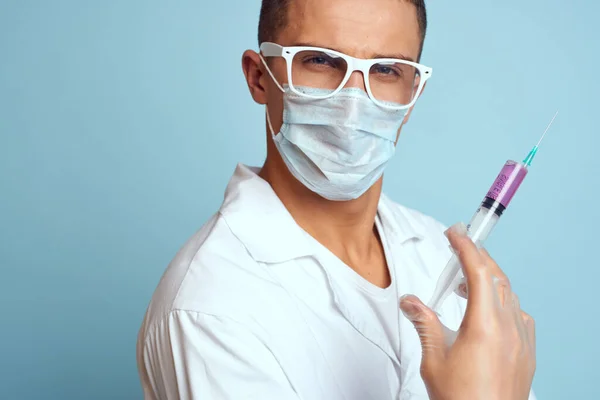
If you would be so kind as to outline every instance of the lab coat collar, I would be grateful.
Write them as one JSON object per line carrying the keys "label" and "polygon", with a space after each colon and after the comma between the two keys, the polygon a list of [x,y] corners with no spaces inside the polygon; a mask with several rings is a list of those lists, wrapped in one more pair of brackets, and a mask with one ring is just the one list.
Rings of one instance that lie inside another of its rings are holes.
{"label": "lab coat collar", "polygon": [[[305,231],[298,225],[268,183],[258,175],[260,168],[238,164],[225,192],[225,198],[220,209],[220,213],[233,233],[244,245],[249,253],[256,261],[271,264],[281,263],[294,259],[314,255],[315,249]],[[412,239],[422,239],[424,236],[422,227],[409,213],[395,205],[382,193],[378,208],[378,213],[387,236],[394,236],[392,243],[401,244]]]}
{"label": "lab coat collar", "polygon": [[378,209],[378,214],[380,218],[383,229],[386,233],[386,235],[391,236],[391,243],[398,244],[402,244],[411,240],[423,240],[426,236],[426,230],[421,221],[419,221],[407,210],[395,203],[384,194],[382,192],[380,199]]}
{"label": "lab coat collar", "polygon": [[268,182],[258,176],[259,168],[238,164],[225,192],[225,196],[220,212],[232,232],[242,243],[250,254],[256,261],[275,264],[306,256],[312,255],[313,250],[304,232],[297,224],[273,190]]}

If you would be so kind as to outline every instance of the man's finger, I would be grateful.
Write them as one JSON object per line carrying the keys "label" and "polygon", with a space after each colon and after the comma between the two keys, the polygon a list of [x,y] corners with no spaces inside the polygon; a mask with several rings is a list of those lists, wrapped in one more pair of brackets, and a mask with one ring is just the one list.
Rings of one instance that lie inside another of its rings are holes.
{"label": "man's finger", "polygon": [[520,306],[520,302],[518,297],[515,293],[511,293],[512,301],[512,307],[511,307],[514,320],[520,336],[523,343],[529,343],[529,337],[525,323]]}
{"label": "man's finger", "polygon": [[480,251],[481,254],[486,266],[494,278],[495,285],[497,289],[501,304],[504,308],[508,300],[508,305],[512,305],[511,298],[512,289],[511,286],[510,281],[504,272],[490,255],[485,248],[481,248]]}
{"label": "man's finger", "polygon": [[528,342],[535,358],[536,348],[536,340],[535,323],[534,319],[530,315],[523,311],[521,311],[522,318],[526,328],[528,337]]}
{"label": "man's finger", "polygon": [[497,277],[499,279],[504,279],[508,280],[508,278],[504,272],[498,265],[486,249],[482,247],[479,250],[486,264],[490,269],[491,270],[493,275]]}
{"label": "man's finger", "polygon": [[496,288],[502,307],[511,306],[512,302],[512,287],[511,289],[510,281],[504,272],[496,262],[484,248],[479,249],[479,250],[487,268],[492,275],[494,280],[494,284]]}
{"label": "man's finger", "polygon": [[467,235],[463,225],[458,224],[452,227],[446,233],[451,245],[461,264],[468,289],[468,300],[465,318],[472,313],[475,312],[482,316],[488,315],[495,306],[498,300],[498,298],[490,270],[486,266],[484,258],[477,247]]}
{"label": "man's finger", "polygon": [[[505,305],[507,290],[512,292],[510,281],[504,272],[490,255],[485,248],[481,247],[479,250],[483,258],[485,264],[491,272],[495,284],[498,290],[502,306]],[[463,298],[468,299],[468,287],[466,278],[463,277],[454,293]]]}
{"label": "man's finger", "polygon": [[411,295],[401,297],[400,306],[403,313],[413,324],[419,336],[422,347],[422,366],[424,370],[433,370],[443,357],[445,353],[447,344],[446,332],[436,313],[431,310],[416,297]]}

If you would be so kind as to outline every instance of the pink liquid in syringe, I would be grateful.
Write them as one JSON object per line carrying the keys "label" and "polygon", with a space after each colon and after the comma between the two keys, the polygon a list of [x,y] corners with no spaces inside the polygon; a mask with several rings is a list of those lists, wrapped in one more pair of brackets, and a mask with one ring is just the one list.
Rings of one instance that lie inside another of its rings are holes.
{"label": "pink liquid in syringe", "polygon": [[512,161],[508,161],[504,166],[486,196],[500,203],[505,208],[507,208],[516,192],[528,173],[528,169],[523,164]]}

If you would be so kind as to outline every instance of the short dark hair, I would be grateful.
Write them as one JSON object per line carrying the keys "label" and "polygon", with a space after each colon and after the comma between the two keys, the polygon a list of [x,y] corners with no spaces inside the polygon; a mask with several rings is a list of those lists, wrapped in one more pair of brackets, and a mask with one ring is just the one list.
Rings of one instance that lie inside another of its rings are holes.
{"label": "short dark hair", "polygon": [[[262,0],[262,4],[260,14],[258,32],[258,36],[259,44],[266,41],[274,41],[276,36],[279,32],[287,23],[287,19],[289,6],[292,0]],[[416,9],[420,32],[421,40],[421,44],[419,54],[420,58],[427,29],[427,16],[425,0],[401,0],[407,1],[414,5]]]}

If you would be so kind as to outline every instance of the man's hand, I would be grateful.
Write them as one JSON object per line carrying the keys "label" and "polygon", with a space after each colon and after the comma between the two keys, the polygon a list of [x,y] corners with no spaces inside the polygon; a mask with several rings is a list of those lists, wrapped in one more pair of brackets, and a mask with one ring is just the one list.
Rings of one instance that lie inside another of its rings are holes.
{"label": "man's hand", "polygon": [[535,331],[533,319],[521,310],[517,296],[512,292],[509,280],[487,252],[478,250],[472,241],[463,233],[464,229],[451,228],[447,235],[461,262],[468,289],[468,300],[465,316],[458,332],[454,333],[442,325],[435,313],[414,296],[407,296],[401,300],[401,309],[414,325],[419,334],[423,350],[421,373],[432,400],[479,400],[528,400],[535,369]]}

